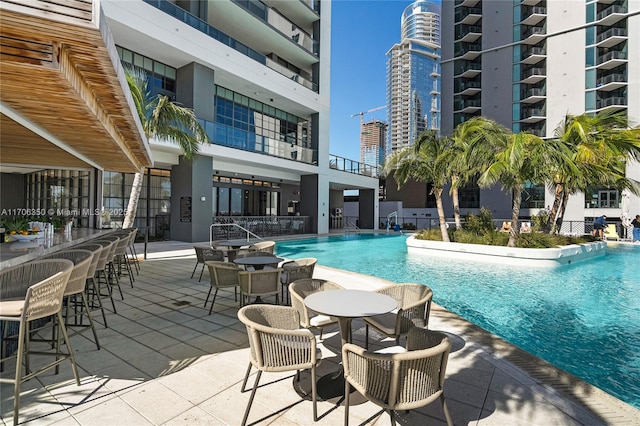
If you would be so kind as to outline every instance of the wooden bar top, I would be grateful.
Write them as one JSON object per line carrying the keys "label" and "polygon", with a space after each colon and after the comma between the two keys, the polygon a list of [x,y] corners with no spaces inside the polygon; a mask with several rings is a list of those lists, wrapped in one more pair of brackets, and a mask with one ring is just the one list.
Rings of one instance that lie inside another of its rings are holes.
{"label": "wooden bar top", "polygon": [[40,238],[32,241],[24,242],[12,242],[0,244],[0,270],[27,262],[35,259],[41,256],[69,248],[75,245],[86,242],[97,237],[106,235],[116,230],[114,229],[101,229],[80,228],[76,229],[72,229],[71,234],[59,233],[54,233],[53,239],[49,238]]}

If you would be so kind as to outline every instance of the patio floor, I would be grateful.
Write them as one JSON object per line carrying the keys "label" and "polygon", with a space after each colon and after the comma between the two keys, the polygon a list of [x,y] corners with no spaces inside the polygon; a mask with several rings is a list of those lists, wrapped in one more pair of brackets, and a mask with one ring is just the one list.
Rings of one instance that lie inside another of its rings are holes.
{"label": "patio floor", "polygon": [[[20,423],[41,425],[240,425],[250,392],[241,393],[240,388],[248,363],[248,342],[245,328],[237,319],[238,306],[231,291],[219,292],[212,316],[203,305],[210,286],[207,270],[198,283],[199,268],[193,280],[189,278],[195,264],[194,244],[165,241],[149,244],[149,257],[140,263],[141,269],[132,288],[126,279],[121,282],[125,300],[116,299],[117,314],[107,313],[108,328],[103,327],[101,315],[95,312],[101,349],[97,350],[88,333],[71,339],[80,370],[81,386],[76,386],[69,363],[62,363],[59,375],[47,372],[23,384],[21,399]],[[640,424],[640,411],[520,350],[439,307],[433,306],[428,328],[445,332],[451,337],[452,345],[444,388],[449,410],[456,425],[587,425]],[[335,425],[343,423],[344,410],[338,398],[318,402],[319,422],[313,423],[310,401],[301,398],[293,389],[293,373],[264,373],[248,419],[250,425]],[[350,424],[389,425],[389,416],[355,392],[351,397]],[[332,280],[350,288],[373,289],[386,284],[383,280],[349,272],[318,266],[313,276]],[[325,331],[321,344],[323,358],[318,371],[318,378],[338,369],[340,340],[338,331],[336,327]],[[398,414],[398,423],[405,425],[445,425],[441,404],[437,401],[424,408]],[[13,385],[1,384],[1,412],[3,424],[12,425]],[[364,340],[364,322],[353,320],[353,342],[362,345]],[[14,367],[7,363],[3,375],[10,375]],[[308,377],[303,375],[302,386]]]}

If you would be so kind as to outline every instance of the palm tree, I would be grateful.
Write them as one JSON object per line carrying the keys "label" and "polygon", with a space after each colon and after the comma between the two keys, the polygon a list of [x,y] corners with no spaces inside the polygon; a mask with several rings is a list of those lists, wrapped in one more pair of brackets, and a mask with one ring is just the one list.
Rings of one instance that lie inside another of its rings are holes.
{"label": "palm tree", "polygon": [[480,177],[478,182],[481,186],[486,187],[500,183],[504,189],[510,190],[513,195],[513,203],[510,234],[507,246],[514,247],[519,230],[518,221],[519,217],[522,193],[527,182],[541,182],[545,178],[540,174],[545,172],[541,166],[546,161],[547,155],[544,140],[530,133],[521,132],[508,137],[493,139],[497,144],[491,147],[495,152],[494,157]]}
{"label": "palm tree", "polygon": [[584,191],[591,186],[612,186],[621,190],[626,189],[636,193],[640,190],[636,181],[626,178],[625,173],[625,164],[628,159],[637,160],[640,156],[640,129],[628,129],[628,122],[625,113],[603,111],[593,116],[585,114],[578,116],[566,115],[553,134],[558,141],[571,149],[572,156],[561,158],[557,164],[548,163],[547,166],[555,168],[551,182],[554,192],[554,201],[550,214],[550,219],[553,224],[551,232],[557,232],[561,226],[569,195]]}
{"label": "palm tree", "polygon": [[447,181],[447,150],[451,148],[448,138],[439,137],[435,130],[427,130],[421,134],[412,147],[405,148],[390,155],[385,162],[384,170],[387,175],[393,174],[399,188],[410,179],[414,179],[418,181],[432,183],[432,192],[435,196],[440,228],[442,236],[442,241],[449,242],[445,215],[442,200],[442,194]]}
{"label": "palm tree", "polygon": [[[181,106],[163,95],[152,96],[148,88],[148,83],[145,71],[137,67],[127,66],[125,70],[126,79],[133,98],[134,104],[142,124],[147,139],[155,138],[177,144],[181,149],[185,158],[190,159],[198,152],[200,143],[210,142],[206,133],[198,121],[194,111]],[[132,227],[135,217],[143,179],[143,173],[139,172],[135,174],[127,209],[122,228]]]}

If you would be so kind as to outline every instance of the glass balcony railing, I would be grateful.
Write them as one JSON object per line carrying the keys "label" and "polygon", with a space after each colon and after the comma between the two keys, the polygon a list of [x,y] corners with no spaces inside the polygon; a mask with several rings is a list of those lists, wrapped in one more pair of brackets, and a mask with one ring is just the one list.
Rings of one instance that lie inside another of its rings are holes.
{"label": "glass balcony railing", "polygon": [[627,36],[627,32],[625,28],[621,28],[613,27],[614,28],[610,28],[597,36],[596,42],[599,43],[603,41],[612,37],[625,37]]}
{"label": "glass balcony railing", "polygon": [[259,135],[253,132],[205,120],[198,119],[213,144],[272,156],[305,163],[310,164],[317,164],[317,150],[296,145],[289,142],[279,140]]}
{"label": "glass balcony railing", "polygon": [[612,14],[623,14],[627,13],[627,9],[625,6],[619,5],[611,5],[597,14],[596,20],[601,20],[606,17]]}
{"label": "glass balcony railing", "polygon": [[597,87],[602,86],[611,83],[617,83],[626,82],[627,78],[625,74],[619,73],[614,73],[602,77],[597,79]]}
{"label": "glass balcony railing", "polygon": [[376,177],[380,177],[381,170],[379,166],[373,166],[356,161],[333,155],[329,155],[329,162],[330,168],[351,173],[365,176]]}
{"label": "glass balcony railing", "polygon": [[614,97],[604,98],[606,99],[601,99],[596,101],[596,108],[599,109],[608,107],[613,106],[626,106],[627,104],[627,100],[625,97],[615,96]]}
{"label": "glass balcony railing", "polygon": [[603,55],[598,56],[597,64],[599,65],[603,63],[607,62],[611,60],[626,60],[627,58],[627,54],[626,52],[618,51],[610,51]]}

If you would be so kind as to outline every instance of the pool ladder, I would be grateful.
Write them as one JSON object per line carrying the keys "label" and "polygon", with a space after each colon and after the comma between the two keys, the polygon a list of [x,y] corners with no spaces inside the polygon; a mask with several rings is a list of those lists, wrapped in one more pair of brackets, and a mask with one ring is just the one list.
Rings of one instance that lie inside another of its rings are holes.
{"label": "pool ladder", "polygon": [[343,229],[345,233],[345,234],[354,233],[360,233],[360,228],[351,222],[346,220]]}

